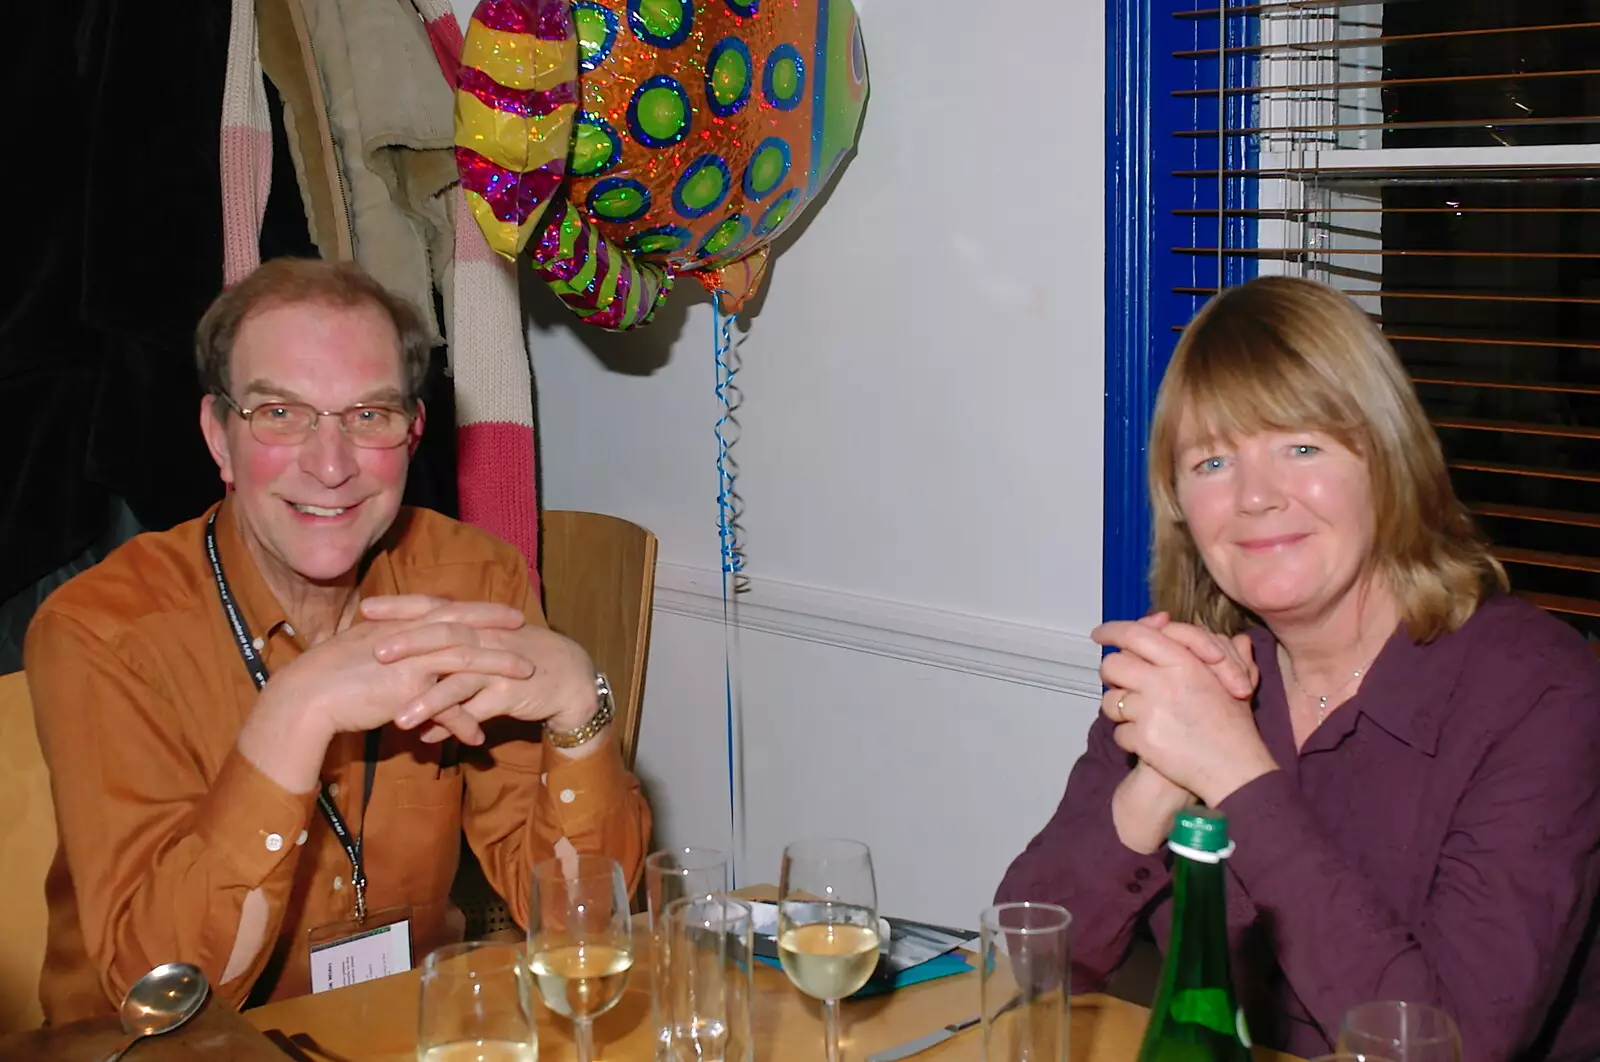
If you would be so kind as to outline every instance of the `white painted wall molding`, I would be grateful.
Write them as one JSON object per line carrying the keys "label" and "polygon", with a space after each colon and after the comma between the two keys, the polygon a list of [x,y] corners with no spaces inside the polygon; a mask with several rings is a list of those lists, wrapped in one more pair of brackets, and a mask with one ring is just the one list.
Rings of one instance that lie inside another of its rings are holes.
{"label": "white painted wall molding", "polygon": [[[741,629],[755,630],[1062,692],[1098,697],[1101,691],[1098,677],[1099,649],[1086,635],[777,580],[751,577],[751,589],[738,597],[736,621]],[[662,561],[658,564],[654,607],[665,612],[718,623],[724,619],[720,577],[718,571]]]}

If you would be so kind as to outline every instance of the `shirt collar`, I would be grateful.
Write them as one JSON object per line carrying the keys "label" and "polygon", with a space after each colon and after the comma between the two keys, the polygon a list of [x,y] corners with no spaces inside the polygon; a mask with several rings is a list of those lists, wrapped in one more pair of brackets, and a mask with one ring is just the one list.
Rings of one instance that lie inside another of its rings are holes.
{"label": "shirt collar", "polygon": [[236,522],[237,518],[231,497],[227,497],[215,507],[217,549],[230,590],[238,605],[252,638],[269,639],[281,627],[289,623],[283,606],[262,576]]}
{"label": "shirt collar", "polygon": [[[1347,702],[1348,710],[1335,713],[1330,721],[1343,723],[1318,729],[1329,731],[1325,740],[1316,740],[1318,746],[1332,746],[1354,729],[1357,716],[1363,716],[1399,740],[1430,756],[1436,752],[1443,719],[1459,669],[1460,641],[1448,633],[1427,644],[1416,643],[1400,624],[1370,665],[1356,694]],[[1286,683],[1278,665],[1276,639],[1263,627],[1250,631],[1262,682]]]}
{"label": "shirt collar", "polygon": [[[261,574],[238,527],[231,496],[212,508],[217,513],[216,526],[218,552],[230,589],[238,604],[252,638],[268,640],[281,628],[289,628],[288,633],[293,634],[286,611]],[[411,523],[411,509],[402,507],[394,522],[367,558],[359,585],[360,596],[369,597],[401,593],[391,554],[401,543]]]}
{"label": "shirt collar", "polygon": [[410,509],[402,507],[394,522],[375,547],[366,562],[365,569],[358,583],[358,594],[363,598],[401,593],[398,583],[398,577],[393,560],[393,552],[400,547],[406,529],[410,523]]}

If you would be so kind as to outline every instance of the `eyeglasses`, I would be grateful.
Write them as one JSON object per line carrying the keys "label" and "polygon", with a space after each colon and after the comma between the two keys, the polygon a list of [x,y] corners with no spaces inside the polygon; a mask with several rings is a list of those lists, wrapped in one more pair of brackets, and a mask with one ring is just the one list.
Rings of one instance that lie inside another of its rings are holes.
{"label": "eyeglasses", "polygon": [[263,403],[247,410],[224,392],[218,391],[216,395],[249,425],[253,436],[265,445],[288,446],[302,444],[316,430],[322,417],[337,417],[343,434],[355,445],[363,448],[384,449],[396,447],[405,441],[414,418],[410,411],[390,405],[361,403],[336,411],[321,411],[308,404],[292,402]]}

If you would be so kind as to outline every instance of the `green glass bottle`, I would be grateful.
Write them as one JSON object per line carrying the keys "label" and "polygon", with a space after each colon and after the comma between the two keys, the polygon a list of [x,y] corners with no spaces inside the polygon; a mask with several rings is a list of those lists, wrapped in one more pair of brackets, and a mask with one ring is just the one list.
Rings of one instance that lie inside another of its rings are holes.
{"label": "green glass bottle", "polygon": [[1238,1006],[1231,977],[1225,901],[1225,860],[1232,851],[1225,815],[1207,808],[1191,806],[1179,814],[1170,833],[1168,845],[1173,854],[1173,917],[1171,934],[1151,1015],[1137,1062],[1250,1062],[1250,1041],[1243,1013]]}

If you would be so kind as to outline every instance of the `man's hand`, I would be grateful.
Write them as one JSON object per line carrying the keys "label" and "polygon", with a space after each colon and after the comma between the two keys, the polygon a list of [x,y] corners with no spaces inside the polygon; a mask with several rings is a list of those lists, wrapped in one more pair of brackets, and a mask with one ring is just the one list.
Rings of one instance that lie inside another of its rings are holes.
{"label": "man's hand", "polygon": [[[386,725],[443,679],[456,680],[455,689],[479,690],[496,681],[525,679],[534,673],[534,663],[509,643],[490,643],[490,634],[503,635],[523,625],[523,613],[507,606],[484,603],[445,603],[414,617],[358,623],[311,649],[272,676],[242,728],[238,747],[258,768],[292,791],[305,792],[315,787],[328,746],[336,733],[365,731]],[[475,745],[484,739],[477,720],[454,701],[440,706],[434,721],[464,742]],[[391,663],[378,660],[376,646],[401,635],[429,648]]]}
{"label": "man's hand", "polygon": [[[436,724],[423,733],[425,742],[444,739],[447,714],[454,706],[478,724],[502,716],[526,722],[544,722],[557,731],[570,731],[586,723],[598,708],[594,666],[584,649],[572,640],[542,627],[528,625],[515,629],[478,630],[475,635],[478,644],[511,653],[536,664],[531,675],[498,677],[481,682],[472,673],[447,676],[409,702],[396,716],[395,724],[407,729],[431,720]],[[375,644],[375,659],[394,666],[436,652],[444,633],[431,625],[399,631]],[[368,599],[362,602],[363,616],[390,621],[450,607],[439,599],[412,595]]]}

